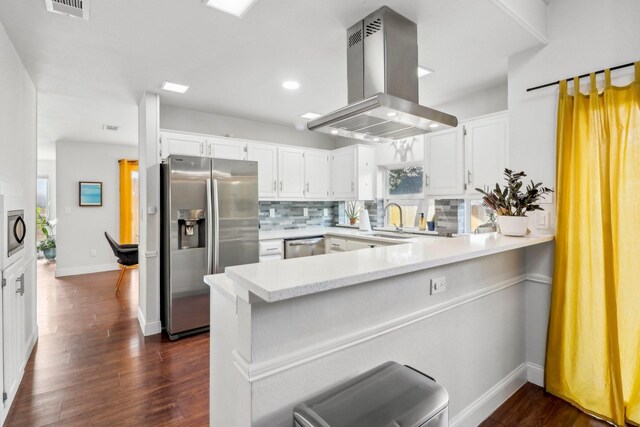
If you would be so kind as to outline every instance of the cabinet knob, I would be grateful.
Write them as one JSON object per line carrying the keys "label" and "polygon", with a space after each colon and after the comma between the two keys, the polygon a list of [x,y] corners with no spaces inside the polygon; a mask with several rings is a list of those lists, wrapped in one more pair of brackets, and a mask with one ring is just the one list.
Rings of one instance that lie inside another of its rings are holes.
{"label": "cabinet knob", "polygon": [[280,186],[279,187],[281,192],[283,189],[283,183],[281,179],[280,184]]}
{"label": "cabinet knob", "polygon": [[472,183],[472,174],[470,170],[468,170],[467,173],[467,182],[470,186]]}
{"label": "cabinet knob", "polygon": [[306,186],[306,191],[309,192],[309,184],[307,181]]}
{"label": "cabinet knob", "polygon": [[277,182],[275,179],[273,182],[273,190],[276,191],[277,189]]}

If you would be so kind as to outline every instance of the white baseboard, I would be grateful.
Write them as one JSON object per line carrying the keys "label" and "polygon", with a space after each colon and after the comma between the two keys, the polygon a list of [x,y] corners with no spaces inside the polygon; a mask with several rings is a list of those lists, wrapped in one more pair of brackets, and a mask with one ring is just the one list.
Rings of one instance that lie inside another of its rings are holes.
{"label": "white baseboard", "polygon": [[527,373],[527,380],[532,383],[541,387],[544,387],[544,367],[527,361],[526,365]]}
{"label": "white baseboard", "polygon": [[55,277],[61,277],[77,275],[86,274],[96,273],[108,271],[119,270],[119,263],[111,263],[107,264],[85,266],[62,268],[56,267]]}
{"label": "white baseboard", "polygon": [[503,403],[514,393],[527,382],[527,363],[523,363],[513,371],[450,420],[449,427],[473,427],[477,426],[488,417]]}
{"label": "white baseboard", "polygon": [[142,312],[138,306],[138,314],[137,316],[141,330],[144,336],[148,336],[158,334],[162,332],[162,326],[160,321],[156,321],[147,323],[145,318]]}

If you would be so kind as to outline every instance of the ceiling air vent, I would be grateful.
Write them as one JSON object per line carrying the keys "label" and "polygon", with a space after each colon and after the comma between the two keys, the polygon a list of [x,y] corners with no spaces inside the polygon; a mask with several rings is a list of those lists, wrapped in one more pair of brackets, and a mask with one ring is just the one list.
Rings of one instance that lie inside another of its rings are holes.
{"label": "ceiling air vent", "polygon": [[45,0],[46,8],[50,12],[62,14],[73,17],[80,18],[87,20],[89,19],[89,13],[88,9],[89,5],[89,0]]}

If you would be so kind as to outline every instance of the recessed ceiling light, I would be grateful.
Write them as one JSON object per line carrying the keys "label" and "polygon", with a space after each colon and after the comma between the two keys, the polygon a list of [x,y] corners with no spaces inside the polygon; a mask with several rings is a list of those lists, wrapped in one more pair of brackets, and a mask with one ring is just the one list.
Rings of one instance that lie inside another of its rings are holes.
{"label": "recessed ceiling light", "polygon": [[336,135],[340,132],[338,131],[340,130],[334,129],[332,131],[331,129],[331,134]]}
{"label": "recessed ceiling light", "polygon": [[300,116],[302,118],[312,120],[321,117],[321,114],[310,112],[308,112]]}
{"label": "recessed ceiling light", "polygon": [[241,19],[249,9],[257,0],[204,0],[205,5],[219,10],[237,17]]}
{"label": "recessed ceiling light", "polygon": [[119,130],[119,126],[115,125],[111,125],[105,124],[103,126],[103,130],[110,131],[117,131]]}
{"label": "recessed ceiling light", "polygon": [[418,77],[419,78],[421,78],[433,72],[433,70],[420,66],[418,66],[418,71],[417,69]]}
{"label": "recessed ceiling light", "polygon": [[393,112],[388,112],[387,115],[389,117],[394,117],[398,114],[397,113],[392,111]]}
{"label": "recessed ceiling light", "polygon": [[437,123],[433,123],[428,126],[431,128],[435,128],[439,127],[439,124]]}
{"label": "recessed ceiling light", "polygon": [[371,140],[374,142],[379,142],[380,140],[380,138],[376,137],[375,137]]}
{"label": "recessed ceiling light", "polygon": [[282,87],[289,90],[296,90],[300,88],[300,84],[296,81],[291,81],[285,81],[282,83]]}
{"label": "recessed ceiling light", "polygon": [[161,89],[168,91],[184,94],[189,88],[189,86],[187,85],[180,84],[167,81],[164,81],[161,86]]}

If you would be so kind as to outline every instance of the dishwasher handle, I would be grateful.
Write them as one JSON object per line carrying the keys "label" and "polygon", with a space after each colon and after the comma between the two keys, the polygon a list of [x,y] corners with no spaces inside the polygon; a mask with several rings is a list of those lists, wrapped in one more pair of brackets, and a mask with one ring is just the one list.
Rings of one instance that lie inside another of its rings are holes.
{"label": "dishwasher handle", "polygon": [[321,242],[323,238],[319,236],[319,238],[308,239],[304,240],[294,240],[288,241],[285,243],[289,246],[308,246],[315,245]]}

